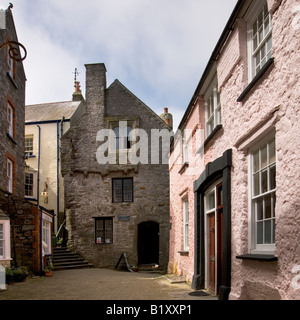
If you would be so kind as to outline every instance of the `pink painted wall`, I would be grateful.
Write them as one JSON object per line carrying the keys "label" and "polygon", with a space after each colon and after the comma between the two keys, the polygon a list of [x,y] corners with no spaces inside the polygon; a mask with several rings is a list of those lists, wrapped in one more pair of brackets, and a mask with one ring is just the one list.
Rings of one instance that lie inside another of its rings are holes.
{"label": "pink painted wall", "polygon": [[[207,163],[221,157],[224,151],[231,148],[233,152],[232,185],[232,257],[231,290],[230,299],[300,299],[300,281],[295,273],[300,263],[300,149],[300,88],[299,84],[300,46],[300,0],[268,0],[268,7],[272,14],[273,32],[272,30],[274,63],[241,103],[236,100],[248,85],[247,30],[245,21],[239,18],[226,44],[223,48],[217,63],[218,83],[221,96],[223,128],[206,147],[204,159],[197,159],[200,165],[191,167],[190,174],[178,172],[181,166],[170,160],[171,198],[171,215],[172,221],[169,270],[185,275],[188,281],[192,280],[194,269],[193,235],[194,231],[193,218],[194,214],[193,183],[203,171]],[[278,258],[277,262],[246,261],[236,259],[236,256],[249,253],[248,157],[250,148],[267,135],[273,129],[276,133],[277,168],[276,181],[276,249],[275,254]],[[189,197],[190,211],[190,250],[188,256],[177,253],[182,249],[182,198],[186,193]],[[200,99],[186,125],[192,128],[198,123],[200,128],[204,128],[204,106]]]}
{"label": "pink painted wall", "polygon": [[[170,158],[170,210],[171,220],[170,241],[169,268],[169,272],[185,276],[186,280],[191,283],[193,275],[194,257],[194,200],[193,183],[199,176],[204,167],[198,164],[203,162],[200,155],[195,154],[200,147],[201,135],[201,124],[199,107],[202,101],[198,101],[194,109],[187,122],[182,130],[187,129],[188,135],[188,153],[189,165],[183,172],[179,173],[183,165],[182,147],[181,143],[175,144],[174,150]],[[189,204],[189,253],[180,253],[183,249],[183,200],[188,198]]]}

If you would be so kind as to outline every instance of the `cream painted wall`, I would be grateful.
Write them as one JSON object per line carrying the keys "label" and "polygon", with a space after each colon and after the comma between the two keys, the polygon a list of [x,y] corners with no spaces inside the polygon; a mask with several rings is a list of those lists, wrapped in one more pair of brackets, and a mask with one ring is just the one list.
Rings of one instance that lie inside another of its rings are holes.
{"label": "cream painted wall", "polygon": [[[57,225],[57,198],[58,194],[57,181],[57,126],[59,131],[59,144],[60,146],[61,128],[61,123],[57,124],[56,122],[54,123],[26,124],[25,127],[25,136],[33,135],[33,157],[26,159],[26,163],[30,168],[34,169],[34,191],[33,198],[38,199],[37,190],[38,164],[39,152],[39,126],[40,128],[40,168],[39,175],[40,179],[39,192],[39,205],[44,207],[49,210],[54,210],[55,216],[55,224],[54,231],[57,231],[58,226]],[[59,161],[59,211],[64,212],[64,200],[63,179],[60,172],[60,158]],[[70,122],[63,122],[63,134],[70,128]],[[48,187],[48,197],[42,196],[42,192]]]}

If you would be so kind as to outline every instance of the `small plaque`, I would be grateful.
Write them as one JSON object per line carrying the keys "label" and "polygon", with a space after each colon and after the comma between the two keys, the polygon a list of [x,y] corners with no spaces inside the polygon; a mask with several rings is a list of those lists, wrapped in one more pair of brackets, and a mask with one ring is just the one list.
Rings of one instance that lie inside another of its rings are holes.
{"label": "small plaque", "polygon": [[120,215],[119,217],[118,215],[118,220],[121,221],[129,221],[130,220],[130,216],[126,215]]}

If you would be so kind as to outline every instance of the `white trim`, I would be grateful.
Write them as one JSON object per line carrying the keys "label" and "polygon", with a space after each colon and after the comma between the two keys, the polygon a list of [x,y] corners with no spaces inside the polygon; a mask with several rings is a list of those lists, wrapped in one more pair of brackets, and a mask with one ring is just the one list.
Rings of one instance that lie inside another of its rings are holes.
{"label": "white trim", "polygon": [[7,260],[11,260],[11,256],[10,239],[10,220],[0,220],[0,224],[3,225],[3,238],[4,242],[3,251],[4,251],[2,256],[0,256],[0,261]]}
{"label": "white trim", "polygon": [[7,114],[8,130],[8,134],[12,137],[13,137],[14,125],[14,110],[10,103],[8,101],[7,103]]}
{"label": "white trim", "polygon": [[[222,112],[221,102],[217,100],[220,100],[220,94],[218,90],[218,79],[217,74],[216,72],[211,82],[207,88],[204,95],[205,105],[205,133],[207,138],[209,135],[217,125],[221,124],[222,122],[221,112]],[[208,116],[208,109],[211,105],[209,101],[211,98],[213,101],[213,110],[211,113],[209,119]],[[212,119],[213,116],[213,121],[211,130],[208,130],[208,123],[210,123]]]}
{"label": "white trim", "polygon": [[270,26],[270,28],[268,33],[265,36],[263,41],[258,48],[256,48],[255,52],[253,49],[253,25],[259,14],[266,4],[268,5],[268,4],[267,0],[262,1],[260,0],[254,0],[252,5],[245,17],[245,18],[247,22],[247,42],[248,64],[248,84],[252,81],[256,74],[256,72],[254,72],[254,57],[255,53],[259,51],[266,42],[271,35],[271,39],[272,37],[272,17],[269,10]]}
{"label": "white trim", "polygon": [[[271,194],[276,194],[276,188],[270,191],[264,193],[260,193],[258,197],[253,197],[253,170],[252,166],[253,162],[253,153],[268,143],[270,140],[275,139],[276,144],[276,136],[274,132],[272,132],[259,141],[256,145],[251,145],[253,146],[249,149],[248,158],[248,225],[249,229],[248,236],[248,253],[253,254],[274,254],[276,247],[276,238],[275,240],[275,244],[257,244],[256,241],[256,225],[255,227],[256,220],[254,217],[253,200],[264,195]],[[275,151],[275,157],[276,157],[275,161],[276,167],[278,162],[276,148]],[[275,209],[275,222],[276,220],[276,207]],[[276,230],[275,233],[276,236]]]}
{"label": "white trim", "polygon": [[13,162],[8,158],[7,157],[6,170],[7,187],[7,191],[11,193],[12,193],[13,189]]}
{"label": "white trim", "polygon": [[[183,209],[183,250],[185,251],[189,251],[189,202],[188,198],[185,198],[182,203]],[[186,229],[187,226],[187,231]]]}

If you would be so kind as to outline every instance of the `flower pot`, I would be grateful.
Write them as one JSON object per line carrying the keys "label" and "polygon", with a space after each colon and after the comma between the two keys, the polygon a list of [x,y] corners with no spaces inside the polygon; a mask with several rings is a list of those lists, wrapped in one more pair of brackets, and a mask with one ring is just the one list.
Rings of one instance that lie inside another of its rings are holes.
{"label": "flower pot", "polygon": [[51,277],[52,275],[52,271],[45,271],[45,276],[47,277]]}

